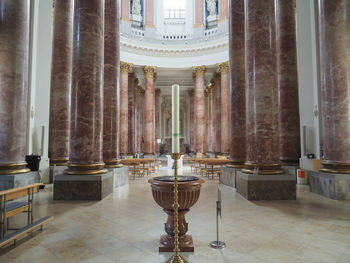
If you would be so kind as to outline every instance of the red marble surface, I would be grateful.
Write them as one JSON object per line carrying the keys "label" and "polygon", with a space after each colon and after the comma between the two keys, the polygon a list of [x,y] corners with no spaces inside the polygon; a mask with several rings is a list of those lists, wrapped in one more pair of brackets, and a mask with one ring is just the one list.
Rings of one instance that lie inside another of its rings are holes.
{"label": "red marble surface", "polygon": [[156,140],[159,139],[160,139],[160,121],[159,117],[160,117],[159,111],[159,107],[160,93],[161,92],[160,89],[157,89],[155,93],[155,142],[156,152],[159,152],[159,145]]}
{"label": "red marble surface", "polygon": [[134,152],[134,139],[135,125],[134,120],[135,122],[135,107],[134,98],[135,94],[134,89],[135,91],[134,84],[135,80],[135,76],[132,72],[132,74],[129,74],[128,89],[128,153],[131,154]]}
{"label": "red marble surface", "polygon": [[153,77],[146,77],[145,97],[144,120],[144,152],[147,154],[153,154],[155,151],[155,111],[154,113],[155,107],[154,108],[155,103],[155,96],[154,81]]}
{"label": "red marble surface", "polygon": [[73,71],[70,130],[70,153],[69,164],[103,164],[103,157],[102,153],[103,141],[103,84],[104,38],[103,34],[104,24],[104,0],[92,0],[88,1],[82,0],[75,0],[74,17],[73,50]]}
{"label": "red marble surface", "polygon": [[128,152],[128,74],[126,73],[121,72],[120,75],[120,153],[123,154],[127,154]]}
{"label": "red marble surface", "polygon": [[350,72],[350,1],[346,0],[339,0],[335,1],[329,0],[319,0],[320,49],[320,64],[322,100],[322,110],[323,144],[324,160],[330,162],[350,163]]}
{"label": "red marble surface", "polygon": [[196,152],[199,153],[203,153],[205,150],[204,144],[205,142],[205,110],[204,89],[205,91],[204,77],[199,75],[200,76],[196,76],[195,88],[194,95],[194,105],[195,107],[194,112],[195,116],[196,134],[195,133],[196,139]]}
{"label": "red marble surface", "polygon": [[0,1],[0,164],[9,163],[24,163],[26,151],[26,136],[27,114],[28,71],[28,59],[29,27],[29,11],[30,7],[29,0],[10,0],[10,1]]}
{"label": "red marble surface", "polygon": [[215,148],[215,152],[220,154],[221,150],[221,106],[217,106],[221,104],[221,81],[220,74],[216,72],[216,77],[215,77],[213,90],[214,94],[214,106],[215,104],[214,111],[214,121],[213,119],[214,125],[214,129],[215,143],[216,141]]}
{"label": "red marble surface", "polygon": [[194,92],[192,89],[190,92],[189,90],[190,102],[190,150],[191,152],[195,152],[195,128],[194,111]]}
{"label": "red marble surface", "polygon": [[231,115],[230,145],[230,159],[236,162],[243,162],[246,158],[246,133],[245,110],[245,41],[244,10],[244,0],[232,0],[230,3],[230,16],[229,25],[230,35],[229,43],[230,67],[230,109]]}
{"label": "red marble surface", "polygon": [[143,94],[136,92],[135,97],[135,141],[135,145],[134,147],[135,153],[141,153],[142,151],[142,124],[143,120],[142,116],[143,100]]}
{"label": "red marble surface", "polygon": [[119,34],[119,21],[120,11],[119,0],[105,0],[105,23],[104,48],[105,48],[104,55],[104,100],[103,145],[103,158],[106,163],[115,161],[119,159],[119,128],[120,92],[120,84],[119,80],[120,74],[120,57]]}
{"label": "red marble surface", "polygon": [[147,0],[146,3],[146,9],[145,13],[146,17],[145,19],[146,25],[153,26],[154,24],[154,0]]}
{"label": "red marble surface", "polygon": [[207,152],[215,153],[215,145],[216,144],[214,130],[214,95],[212,89],[207,95],[207,140],[206,145],[207,143]]}
{"label": "red marble surface", "polygon": [[226,153],[227,155],[230,151],[230,102],[229,81],[229,75],[227,72],[226,74],[222,73],[221,76],[221,153]]}
{"label": "red marble surface", "polygon": [[260,164],[275,164],[279,163],[279,140],[278,117],[278,96],[276,66],[276,45],[274,11],[274,0],[246,0],[245,16],[246,24],[246,37],[245,41],[246,45],[246,107],[247,154],[246,162]]}

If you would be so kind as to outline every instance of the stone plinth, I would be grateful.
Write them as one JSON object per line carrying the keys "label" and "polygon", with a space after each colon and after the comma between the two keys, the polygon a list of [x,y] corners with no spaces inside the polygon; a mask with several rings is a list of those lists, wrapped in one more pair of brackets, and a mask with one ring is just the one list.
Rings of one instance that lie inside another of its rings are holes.
{"label": "stone plinth", "polygon": [[238,193],[248,200],[296,200],[296,180],[295,176],[287,174],[273,175],[259,175],[247,174],[237,171],[236,182],[236,188]]}
{"label": "stone plinth", "polygon": [[350,200],[350,176],[347,174],[338,174],[321,172],[309,171],[310,191],[317,194],[336,200]]}
{"label": "stone plinth", "polygon": [[101,200],[108,195],[113,192],[114,186],[114,179],[113,172],[109,171],[105,174],[91,175],[66,175],[64,174],[56,175],[54,179],[54,188],[53,199],[56,200]]}
{"label": "stone plinth", "polygon": [[222,167],[221,170],[220,181],[218,181],[222,184],[235,188],[236,186],[236,179],[237,171],[241,170],[236,168]]}
{"label": "stone plinth", "polygon": [[55,166],[51,165],[49,169],[49,182],[51,185],[54,181],[54,177],[56,177],[54,176],[64,173],[62,172],[68,168],[67,166]]}
{"label": "stone plinth", "polygon": [[117,168],[113,168],[107,169],[113,174],[114,178],[114,188],[129,184],[129,170],[128,166],[122,166],[124,167]]}
{"label": "stone plinth", "polygon": [[297,169],[299,169],[299,166],[297,165],[282,165],[282,169],[288,174],[293,175],[296,177],[297,175]]}
{"label": "stone plinth", "polygon": [[38,172],[37,171],[33,171],[31,172],[19,174],[5,175],[1,175],[0,173],[0,191],[13,188],[24,186],[35,183],[39,183],[40,181],[40,177]]}

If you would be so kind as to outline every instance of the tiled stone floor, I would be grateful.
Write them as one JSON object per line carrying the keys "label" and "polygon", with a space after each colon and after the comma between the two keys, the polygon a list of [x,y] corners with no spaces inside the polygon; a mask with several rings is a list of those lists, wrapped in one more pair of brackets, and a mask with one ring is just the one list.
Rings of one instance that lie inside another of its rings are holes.
{"label": "tiled stone floor", "polygon": [[[259,263],[300,263],[305,262],[350,263],[350,202],[330,200],[309,192],[308,187],[298,185],[298,201],[271,201],[249,202],[244,199],[231,188],[223,186],[222,191],[223,210],[221,224],[221,240],[226,242],[227,248],[223,250],[214,250],[208,246],[209,242],[215,239],[215,203],[217,195],[217,181],[205,180],[199,201],[186,216],[195,245],[195,253],[182,253],[192,263],[220,262]],[[56,219],[46,226],[43,232],[37,231],[31,239],[25,239],[19,242],[16,247],[12,246],[0,250],[0,262],[24,263],[39,262],[55,263],[60,262],[110,263],[115,262],[147,262],[152,263],[165,262],[170,253],[157,253],[159,237],[162,233],[166,216],[153,200],[147,178],[140,178],[134,181],[130,179],[130,185],[121,187],[102,201],[98,202],[66,201],[52,201],[52,186],[48,186],[36,196],[36,205],[35,218],[47,215],[54,215]],[[12,226],[25,222],[25,215],[18,215]],[[161,171],[161,175],[167,172]]]}

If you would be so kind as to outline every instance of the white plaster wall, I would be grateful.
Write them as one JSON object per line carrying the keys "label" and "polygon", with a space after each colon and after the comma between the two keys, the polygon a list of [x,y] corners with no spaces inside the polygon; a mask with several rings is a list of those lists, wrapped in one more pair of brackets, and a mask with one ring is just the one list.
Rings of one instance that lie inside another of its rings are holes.
{"label": "white plaster wall", "polygon": [[[28,142],[27,151],[28,154],[37,154],[42,156],[40,167],[42,178],[44,182],[48,182],[49,167],[48,150],[49,107],[50,95],[51,56],[52,22],[53,9],[52,11],[52,0],[32,0],[32,18],[33,24],[31,32],[32,39],[31,52],[30,74],[29,78],[30,82],[29,102],[28,106],[29,110],[33,110],[32,116],[29,116]],[[46,127],[43,135],[42,133],[42,126]],[[44,143],[42,149],[42,136],[44,136]]]}
{"label": "white plaster wall", "polygon": [[[305,154],[310,153],[314,153],[316,158],[320,158],[320,139],[319,98],[320,94],[318,69],[319,65],[318,58],[318,44],[317,17],[314,15],[317,8],[316,4],[314,0],[307,1],[303,0],[297,0],[297,57],[298,61],[299,95],[300,122],[301,134],[301,153],[302,155],[301,166],[306,169],[303,164],[306,160]],[[305,139],[302,130],[304,125],[306,128],[306,137]]]}

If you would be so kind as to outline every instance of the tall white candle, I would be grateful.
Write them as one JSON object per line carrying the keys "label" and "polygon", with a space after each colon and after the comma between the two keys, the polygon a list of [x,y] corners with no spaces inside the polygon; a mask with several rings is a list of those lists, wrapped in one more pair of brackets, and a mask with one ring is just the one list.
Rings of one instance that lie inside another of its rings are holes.
{"label": "tall white candle", "polygon": [[174,84],[173,86],[172,84],[172,152],[175,153],[179,153],[180,151],[180,119],[179,112],[180,92],[180,88],[178,84]]}

